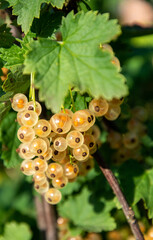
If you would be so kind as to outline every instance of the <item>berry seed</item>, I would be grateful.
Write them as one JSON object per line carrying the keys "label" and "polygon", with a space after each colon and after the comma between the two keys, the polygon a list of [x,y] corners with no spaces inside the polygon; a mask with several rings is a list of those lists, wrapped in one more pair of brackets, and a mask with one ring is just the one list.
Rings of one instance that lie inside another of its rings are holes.
{"label": "berry seed", "polygon": [[81,142],[80,141],[80,138],[76,138],[75,141],[77,143]]}
{"label": "berry seed", "polygon": [[46,127],[45,125],[42,129],[43,132],[46,132],[48,129],[47,125]]}
{"label": "berry seed", "polygon": [[25,115],[25,118],[29,118],[30,116],[29,112],[28,114],[27,112]]}
{"label": "berry seed", "polygon": [[24,134],[22,133],[19,135],[21,139],[24,139]]}
{"label": "berry seed", "polygon": [[97,112],[101,111],[100,110],[99,106],[95,106],[95,111]]}
{"label": "berry seed", "polygon": [[53,174],[49,175],[53,178],[55,178],[55,174]]}
{"label": "berry seed", "polygon": [[57,146],[59,146],[59,141],[56,141],[55,144]]}
{"label": "berry seed", "polygon": [[57,131],[59,133],[63,132],[64,131],[60,128],[58,128]]}
{"label": "berry seed", "polygon": [[41,148],[40,150],[39,148],[37,151],[38,154],[41,154],[42,152]]}
{"label": "berry seed", "polygon": [[31,105],[30,107],[29,105],[28,110],[34,110],[34,109]]}
{"label": "berry seed", "polygon": [[84,157],[88,154],[85,152],[83,152],[82,155]]}

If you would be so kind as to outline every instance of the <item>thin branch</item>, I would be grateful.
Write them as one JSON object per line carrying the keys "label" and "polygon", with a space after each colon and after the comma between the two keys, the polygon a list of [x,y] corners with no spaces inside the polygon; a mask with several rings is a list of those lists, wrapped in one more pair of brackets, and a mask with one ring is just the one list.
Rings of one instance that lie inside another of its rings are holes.
{"label": "thin branch", "polygon": [[46,224],[46,222],[44,213],[44,209],[42,199],[37,196],[36,195],[34,199],[36,210],[37,218],[37,222],[38,228],[40,232],[41,238],[42,240],[46,240],[46,227],[47,229]]}
{"label": "thin branch", "polygon": [[130,226],[134,236],[135,236],[136,240],[144,240],[143,234],[142,234],[136,219],[135,216],[135,215],[132,209],[128,204],[125,198],[125,197],[122,192],[118,182],[113,173],[106,165],[103,158],[101,156],[99,152],[97,151],[94,155],[94,157],[97,162],[99,166],[101,171],[102,171],[108,182],[114,192],[114,193],[118,199],[121,205],[126,218]]}
{"label": "thin branch", "polygon": [[54,206],[48,204],[44,198],[43,196],[43,201],[44,211],[46,223],[46,240],[57,240],[57,228],[56,217],[55,210]]}

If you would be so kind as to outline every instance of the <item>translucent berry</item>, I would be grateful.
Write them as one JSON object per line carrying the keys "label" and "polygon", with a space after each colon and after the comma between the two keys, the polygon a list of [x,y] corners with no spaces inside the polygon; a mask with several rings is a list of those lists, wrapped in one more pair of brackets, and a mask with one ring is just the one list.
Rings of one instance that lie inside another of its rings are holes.
{"label": "translucent berry", "polygon": [[108,103],[105,99],[99,98],[101,99],[94,99],[90,102],[89,106],[89,110],[95,114],[95,116],[100,117],[105,115],[108,110]]}
{"label": "translucent berry", "polygon": [[22,115],[21,122],[22,120],[23,125],[29,127],[33,127],[38,121],[38,114],[37,116],[36,112],[32,111],[24,111]]}
{"label": "translucent berry", "polygon": [[[94,233],[88,233],[86,237],[88,240],[102,240],[102,236],[100,234]],[[115,240],[115,239],[114,238],[114,240]]]}
{"label": "translucent berry", "polygon": [[55,139],[54,142],[54,146],[55,150],[59,151],[60,152],[64,151],[65,149],[66,151],[67,146],[67,142],[65,138],[61,137],[59,137]]}
{"label": "translucent berry", "polygon": [[39,155],[39,158],[45,161],[47,161],[51,159],[53,155],[52,153],[52,149],[49,147],[45,153],[41,155]]}
{"label": "translucent berry", "polygon": [[68,162],[68,164],[67,162],[64,166],[64,173],[67,178],[70,179],[76,178],[79,172],[79,168],[77,164],[72,164]]}
{"label": "translucent berry", "polygon": [[42,194],[46,193],[49,189],[49,184],[47,180],[42,184],[36,183],[34,185],[35,190],[39,193]]}
{"label": "translucent berry", "polygon": [[35,183],[39,183],[40,185],[45,183],[46,179],[46,175],[42,172],[37,172],[33,175],[33,179]]}
{"label": "translucent berry", "polygon": [[58,189],[52,188],[50,188],[45,194],[45,199],[48,203],[53,205],[59,203],[60,202],[62,197],[61,193]]}
{"label": "translucent berry", "polygon": [[132,113],[133,117],[141,122],[145,122],[148,118],[148,113],[147,109],[143,108],[145,107],[140,106],[136,106],[136,107],[132,109]]}
{"label": "translucent berry", "polygon": [[89,147],[88,149],[87,145],[84,144],[82,145],[78,148],[74,148],[73,151],[73,155],[75,158],[76,159],[79,161],[83,161],[87,159],[89,155]]}
{"label": "translucent berry", "polygon": [[99,139],[91,150],[90,148],[90,154],[94,154],[97,150],[102,144],[102,143]]}
{"label": "translucent berry", "polygon": [[84,137],[84,143],[88,148],[90,152],[92,149],[94,149],[94,148],[96,144],[96,142],[94,138],[91,134],[85,134]]}
{"label": "translucent berry", "polygon": [[46,137],[50,134],[51,130],[51,126],[49,122],[47,120],[41,119],[41,121],[40,119],[34,127],[35,133],[35,134],[40,137]]}
{"label": "translucent berry", "polygon": [[117,149],[121,147],[122,143],[122,135],[119,133],[115,131],[111,130],[108,135],[107,139],[112,149]]}
{"label": "translucent berry", "polygon": [[55,133],[59,134],[63,134],[68,132],[71,128],[72,122],[71,123],[71,118],[68,114],[62,113],[58,113],[60,114],[56,114],[51,117],[50,122],[52,129]]}
{"label": "translucent berry", "polygon": [[91,131],[91,133],[95,140],[96,141],[100,138],[101,132],[98,126],[97,125],[93,125],[95,126],[92,126]]}
{"label": "translucent berry", "polygon": [[153,227],[150,227],[147,233],[148,237],[153,238]]}
{"label": "translucent berry", "polygon": [[141,136],[142,136],[146,135],[147,131],[147,129],[146,125],[145,125],[136,119],[135,118],[131,118],[128,122],[127,124],[127,128],[129,131],[133,131],[137,133]]}
{"label": "translucent berry", "polygon": [[121,148],[119,148],[119,149],[116,153],[114,157],[115,162],[114,160],[114,162],[117,164],[119,164],[129,159],[130,153],[129,155],[129,150],[127,148],[123,147]]}
{"label": "translucent berry", "polygon": [[24,94],[20,93],[16,94],[15,94],[12,101],[12,106],[13,110],[18,111],[16,112],[24,111],[26,105],[28,101],[26,96]]}
{"label": "translucent berry", "polygon": [[73,113],[70,109],[69,109],[63,109],[59,112],[61,113],[65,113],[68,114],[72,119]]}
{"label": "translucent berry", "polygon": [[41,115],[42,109],[42,108],[39,102],[35,101],[35,103],[32,101],[31,101],[27,103],[25,109],[27,111],[35,111],[39,117],[40,113]]}
{"label": "translucent berry", "polygon": [[67,218],[59,217],[58,217],[57,221],[57,225],[60,230],[63,230],[67,229],[68,225],[68,219]]}
{"label": "translucent berry", "polygon": [[71,156],[67,155],[66,156],[62,161],[61,159],[60,164],[62,164],[62,165],[68,162],[70,162],[70,157]]}
{"label": "translucent berry", "polygon": [[33,161],[34,160],[27,160],[29,159],[25,160],[21,163],[20,169],[25,175],[29,176],[34,174],[35,172]]}
{"label": "translucent berry", "polygon": [[92,117],[91,119],[90,112],[86,109],[84,110],[80,110],[75,112],[72,117],[72,122],[74,129],[75,129],[82,132],[85,131],[86,131],[91,127]]}
{"label": "translucent berry", "polygon": [[123,135],[123,143],[125,147],[129,149],[133,149],[137,147],[139,144],[139,139],[138,135],[134,132],[129,132]]}
{"label": "translucent berry", "polygon": [[68,146],[72,148],[76,148],[81,146],[83,144],[84,140],[83,134],[76,130],[72,130],[74,131],[70,131],[67,135],[66,139]]}
{"label": "translucent berry", "polygon": [[121,112],[121,109],[119,105],[117,105],[109,104],[109,107],[107,113],[105,114],[105,118],[108,120],[112,121],[117,119],[119,116]]}
{"label": "translucent berry", "polygon": [[54,130],[51,130],[50,134],[46,137],[51,138],[52,138],[56,136],[58,134],[52,131]]}
{"label": "translucent berry", "polygon": [[[142,233],[145,233],[146,232],[146,228],[145,224],[141,221],[139,221],[138,224],[140,229]],[[153,233],[152,236],[153,238]]]}
{"label": "translucent berry", "polygon": [[0,75],[1,81],[5,81],[7,79],[7,75],[9,70],[7,68],[3,67],[4,68],[1,68],[3,75],[1,77]]}
{"label": "translucent berry", "polygon": [[90,171],[94,166],[94,160],[92,156],[89,156],[88,160],[86,161],[81,163],[79,167],[79,175],[81,176],[85,176],[89,170]]}
{"label": "translucent berry", "polygon": [[54,187],[58,189],[61,189],[65,187],[66,186],[68,182],[68,178],[64,176],[56,178],[55,177],[52,181],[53,188]]}
{"label": "translucent berry", "polygon": [[63,168],[60,164],[56,163],[50,163],[48,166],[48,168],[46,172],[48,178],[52,179],[56,178],[64,176],[63,175]]}
{"label": "translucent berry", "polygon": [[38,138],[34,139],[31,143],[30,147],[30,151],[36,155],[40,155],[44,154],[47,150],[47,145],[45,141],[46,140],[44,140],[41,138]]}
{"label": "translucent berry", "polygon": [[107,103],[111,104],[116,105],[121,105],[123,103],[124,99],[123,97],[119,99],[115,98],[112,99],[112,100]]}
{"label": "translucent berry", "polygon": [[52,157],[54,161],[58,161],[59,162],[63,160],[66,156],[66,150],[61,152],[57,151],[52,145],[51,149],[52,147],[52,152],[53,156]]}
{"label": "translucent berry", "polygon": [[18,130],[17,135],[19,140],[24,143],[29,142],[30,142],[34,139],[35,135],[35,133],[33,129],[29,127],[23,126],[21,126]]}
{"label": "translucent berry", "polygon": [[45,138],[41,138],[46,142],[47,146],[47,150],[50,146],[50,142],[48,138],[46,136]]}
{"label": "translucent berry", "polygon": [[94,125],[96,120],[95,115],[94,113],[87,109],[90,115],[90,120],[91,118],[90,124],[90,128]]}
{"label": "translucent berry", "polygon": [[73,236],[71,237],[70,237],[66,240],[82,240],[84,239],[80,236]]}
{"label": "translucent berry", "polygon": [[24,125],[23,124],[21,120],[22,118],[22,113],[24,112],[18,112],[17,115],[17,121],[20,126]]}
{"label": "translucent berry", "polygon": [[44,172],[47,170],[48,166],[47,162],[39,158],[37,158],[33,160],[34,164],[34,167],[35,171]]}
{"label": "translucent berry", "polygon": [[24,159],[31,159],[35,157],[35,156],[32,152],[31,154],[30,147],[30,143],[22,143],[21,145],[20,143],[19,150],[19,156]]}

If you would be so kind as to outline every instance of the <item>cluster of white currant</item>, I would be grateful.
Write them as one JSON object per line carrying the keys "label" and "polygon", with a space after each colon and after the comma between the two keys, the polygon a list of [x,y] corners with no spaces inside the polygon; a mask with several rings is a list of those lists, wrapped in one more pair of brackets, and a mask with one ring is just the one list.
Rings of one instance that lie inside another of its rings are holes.
{"label": "cluster of white currant", "polygon": [[113,99],[110,103],[101,98],[92,100],[89,105],[89,109],[79,110],[74,113],[68,109],[63,109],[58,113],[52,116],[49,121],[44,119],[39,119],[39,115],[41,114],[41,105],[37,102],[28,102],[27,97],[19,92],[12,98],[12,108],[19,113],[17,113],[17,120],[20,126],[17,133],[18,139],[22,142],[18,150],[20,157],[24,159],[21,165],[21,171],[26,175],[33,175],[34,185],[35,190],[41,194],[45,194],[46,201],[51,204],[57,204],[61,199],[61,192],[58,190],[66,186],[68,182],[74,181],[78,174],[83,175],[95,165],[91,154],[95,153],[97,149],[97,145],[100,135],[100,131],[98,126],[94,125],[95,121],[95,117],[103,116],[110,120],[114,120],[120,115],[120,105],[122,100]]}
{"label": "cluster of white currant", "polygon": [[102,240],[102,236],[100,234],[92,232],[88,233],[83,237],[81,235],[73,236],[72,235],[71,231],[69,229],[70,224],[68,219],[66,218],[60,217],[59,216],[57,220],[58,236],[58,240],[64,240],[62,239],[69,240]]}
{"label": "cluster of white currant", "polygon": [[145,124],[148,118],[148,114],[147,109],[141,106],[135,106],[131,111],[131,117],[128,121],[126,126],[128,131],[122,134],[118,132],[111,129],[109,130],[108,139],[107,139],[109,143],[111,148],[117,150],[116,154],[114,154],[114,157],[115,163],[119,163],[119,164],[131,158],[138,160],[142,160],[141,147],[141,138],[147,134],[147,128]]}

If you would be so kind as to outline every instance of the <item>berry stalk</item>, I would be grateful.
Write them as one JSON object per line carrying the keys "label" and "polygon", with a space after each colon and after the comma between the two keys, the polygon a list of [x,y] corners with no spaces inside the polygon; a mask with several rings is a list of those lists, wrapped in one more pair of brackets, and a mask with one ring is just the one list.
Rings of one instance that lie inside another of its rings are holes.
{"label": "berry stalk", "polygon": [[94,155],[94,157],[98,164],[100,169],[106,178],[114,193],[118,199],[121,205],[126,218],[130,226],[132,232],[136,239],[137,240],[144,240],[144,238],[142,233],[140,229],[137,221],[135,217],[134,211],[132,209],[128,204],[126,199],[122,192],[118,182],[113,173],[106,165],[104,160],[98,150]]}

